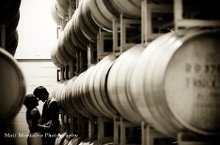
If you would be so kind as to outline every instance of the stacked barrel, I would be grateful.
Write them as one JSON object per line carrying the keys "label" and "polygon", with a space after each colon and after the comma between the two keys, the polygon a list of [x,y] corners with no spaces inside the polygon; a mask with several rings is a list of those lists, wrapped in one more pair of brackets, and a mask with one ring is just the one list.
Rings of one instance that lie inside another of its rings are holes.
{"label": "stacked barrel", "polygon": [[[3,43],[5,43],[4,46],[1,43],[0,46],[1,46],[7,50],[10,54],[14,56],[18,43],[18,36],[17,27],[20,17],[20,11],[19,11],[21,0],[19,0],[15,1],[15,2],[11,0],[7,1],[8,0],[4,0],[0,2],[0,25],[4,26],[5,31],[5,34],[3,34],[3,36],[5,39]],[[3,31],[0,32],[2,32],[4,33]]]}
{"label": "stacked barrel", "polygon": [[0,105],[0,122],[3,123],[8,123],[8,121],[10,121],[15,117],[22,106],[26,88],[25,87],[25,81],[21,70],[17,62],[13,57],[17,48],[18,40],[17,26],[19,21],[20,15],[19,10],[21,1],[19,0],[15,1],[9,0],[4,0],[0,2],[0,68],[1,66],[0,75],[0,83],[1,81],[0,88],[0,96],[1,100]]}
{"label": "stacked barrel", "polygon": [[6,138],[5,133],[13,134],[9,125],[16,115],[17,115],[23,104],[24,98],[26,91],[26,87],[24,77],[22,72],[17,62],[14,58],[18,43],[18,34],[17,27],[20,17],[20,12],[19,10],[21,1],[19,0],[14,1],[10,0],[2,0],[0,3],[0,68],[1,66],[0,73],[0,100],[1,98],[0,105],[0,140],[1,144],[15,144],[14,138]]}
{"label": "stacked barrel", "polygon": [[[71,58],[75,58],[77,52],[87,52],[87,46],[91,43],[97,43],[97,35],[100,28],[112,32],[112,22],[114,18],[119,18],[121,13],[124,13],[124,17],[135,18],[141,18],[141,0],[135,1],[127,1],[125,2],[121,0],[114,1],[102,0],[81,0],[78,7],[71,16],[67,16],[67,11],[66,12],[63,10],[65,5],[65,10],[70,9],[71,6],[66,3],[70,2],[72,1],[64,1],[56,0],[53,5],[52,10],[53,17],[55,21],[56,21],[58,25],[62,25],[62,21],[66,21],[66,19],[69,19],[67,24],[64,27],[63,31],[60,33],[59,38],[51,53],[51,57],[55,65],[59,67],[68,65],[71,60]],[[126,7],[129,6],[129,9]],[[133,37],[135,36],[130,36]]]}
{"label": "stacked barrel", "polygon": [[[137,44],[119,55],[112,54],[105,57],[96,64],[91,66],[79,75],[58,84],[56,91],[56,96],[58,101],[65,112],[74,116],[78,113],[86,117],[93,115],[97,117],[101,116],[112,119],[115,116],[119,115],[134,124],[141,124],[141,122],[146,122],[161,133],[169,137],[176,138],[179,132],[189,132],[193,134],[209,136],[214,135],[219,135],[220,131],[219,121],[220,121],[219,105],[220,91],[220,83],[219,79],[220,73],[220,64],[219,41],[220,31],[213,29],[201,29],[187,29],[176,32],[170,32],[162,35],[155,39],[147,47],[142,44]],[[95,35],[100,27],[108,31],[112,31],[112,19],[122,13],[127,17],[135,18],[140,17],[140,9],[141,1],[131,0],[114,0],[110,1],[106,0],[82,0],[79,7],[75,12],[62,33],[72,34],[70,38],[73,45],[68,45],[70,50],[67,51],[67,47],[62,47],[69,56],[77,51],[86,51],[86,46],[88,42],[95,41]],[[65,65],[69,58],[65,57],[65,53],[60,53],[60,57],[63,54],[63,59],[56,57],[59,65]],[[59,51],[55,51],[53,56],[57,56]],[[70,28],[72,32],[65,31]],[[65,35],[60,39],[65,39]]]}

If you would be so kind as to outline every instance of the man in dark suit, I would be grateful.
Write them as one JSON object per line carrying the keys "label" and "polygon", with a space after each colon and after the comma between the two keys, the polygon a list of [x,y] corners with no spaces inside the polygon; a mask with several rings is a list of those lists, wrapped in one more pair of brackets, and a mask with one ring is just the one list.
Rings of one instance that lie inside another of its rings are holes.
{"label": "man in dark suit", "polygon": [[38,86],[34,91],[33,93],[37,98],[43,102],[44,102],[42,113],[42,120],[40,125],[38,126],[42,128],[42,132],[44,136],[43,143],[43,145],[54,145],[57,135],[58,137],[59,127],[59,106],[55,98],[53,97],[49,97],[49,94],[46,88],[42,86]]}

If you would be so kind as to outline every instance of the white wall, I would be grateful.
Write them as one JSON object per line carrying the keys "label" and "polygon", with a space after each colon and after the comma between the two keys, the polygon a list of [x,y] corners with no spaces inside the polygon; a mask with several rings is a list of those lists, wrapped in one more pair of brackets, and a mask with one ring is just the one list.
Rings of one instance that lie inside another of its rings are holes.
{"label": "white wall", "polygon": [[45,59],[50,58],[50,54],[51,50],[55,43],[57,38],[57,34],[56,29],[57,26],[55,22],[52,17],[51,9],[52,3],[53,0],[23,0],[21,1],[20,12],[20,17],[18,27],[17,27],[19,38],[18,46],[15,54],[15,58],[19,59],[28,58],[32,59],[33,58],[41,58]]}

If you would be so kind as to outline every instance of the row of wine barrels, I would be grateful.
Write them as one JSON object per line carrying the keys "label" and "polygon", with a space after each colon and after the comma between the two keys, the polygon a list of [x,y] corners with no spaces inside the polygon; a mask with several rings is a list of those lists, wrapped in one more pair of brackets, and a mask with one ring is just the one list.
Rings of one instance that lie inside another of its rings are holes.
{"label": "row of wine barrels", "polygon": [[88,6],[88,2],[86,1],[82,1],[79,6],[79,8],[77,8],[72,16],[66,25],[63,31],[60,33],[58,41],[51,55],[52,60],[57,58],[59,63],[58,64],[56,59],[54,63],[58,66],[63,65],[67,65],[69,61],[75,58],[77,52],[82,51],[86,51],[89,40],[92,41],[96,42],[96,40],[97,34],[99,29],[98,26],[93,20],[90,13]]}
{"label": "row of wine barrels", "polygon": [[2,68],[0,71],[0,83],[1,81],[0,88],[1,92],[0,93],[0,99],[1,97],[0,106],[0,121],[9,121],[15,117],[19,111],[22,106],[24,99],[26,88],[24,77],[22,72],[17,62],[11,55],[11,54],[2,48],[0,48],[0,67]]}
{"label": "row of wine barrels", "polygon": [[108,73],[112,65],[113,64],[117,57],[114,55],[109,55],[104,58],[96,65],[91,67],[79,75],[61,83],[54,89],[54,94],[58,101],[62,109],[68,114],[75,116],[79,113],[88,118],[91,114],[98,117],[98,116],[102,116],[106,117],[111,118],[118,114],[118,113],[113,106],[110,101],[107,92],[107,79]]}
{"label": "row of wine barrels", "polygon": [[[120,5],[125,2],[117,0],[119,1],[96,0],[84,0],[79,2],[79,6],[75,11],[65,27],[59,38],[57,47],[53,55],[57,55],[57,59],[60,59],[58,66],[62,65],[66,65],[71,57],[69,59],[68,55],[71,56],[75,55],[77,51],[86,51],[88,43],[96,43],[97,39],[97,35],[100,27],[108,31],[112,31],[112,22],[114,18],[119,18],[121,13],[125,13],[132,16],[137,10],[140,11],[140,8],[137,8],[137,5],[141,6],[141,1],[135,2],[130,0],[126,1],[124,7]],[[123,10],[127,6],[132,8],[130,14],[127,8]],[[128,36],[137,39],[136,35],[128,35]],[[141,34],[139,30],[135,31],[140,35]],[[54,8],[54,12],[56,13],[56,8]],[[58,63],[54,60],[56,65]],[[55,58],[52,55],[51,58]],[[60,17],[58,17],[58,22]]]}
{"label": "row of wine barrels", "polygon": [[168,136],[176,137],[177,133],[186,131],[189,132],[202,135],[212,135],[220,133],[220,127],[218,123],[220,119],[219,115],[219,100],[220,96],[219,65],[220,61],[219,44],[220,32],[216,30],[206,30],[195,29],[191,30],[184,30],[183,32],[175,33],[169,33],[159,37],[149,44],[138,60],[130,79],[130,90],[133,102],[141,116],[150,124],[159,131]]}
{"label": "row of wine barrels", "polygon": [[118,58],[114,55],[109,55],[105,57],[93,67],[93,66],[78,76],[72,88],[72,94],[71,99],[76,111],[88,116],[88,112],[95,115],[99,115],[111,118],[119,113],[128,120],[134,123],[138,123],[142,121],[146,122],[164,135],[175,138],[179,132],[189,132],[201,135],[215,135],[220,133],[220,127],[218,123],[220,118],[219,113],[220,83],[219,79],[220,73],[220,64],[219,41],[220,31],[215,29],[190,29],[177,32],[171,32],[163,35],[154,40],[145,48],[141,45],[137,45],[124,52]]}
{"label": "row of wine barrels", "polygon": [[99,26],[108,31],[112,31],[112,25],[113,19],[120,18],[120,14],[122,14],[126,17],[131,18],[140,18],[141,16],[141,5],[142,1],[140,0],[125,0],[127,1],[121,0],[114,0],[110,1],[106,0],[96,0],[92,1],[90,0],[89,3],[92,15],[92,16]]}

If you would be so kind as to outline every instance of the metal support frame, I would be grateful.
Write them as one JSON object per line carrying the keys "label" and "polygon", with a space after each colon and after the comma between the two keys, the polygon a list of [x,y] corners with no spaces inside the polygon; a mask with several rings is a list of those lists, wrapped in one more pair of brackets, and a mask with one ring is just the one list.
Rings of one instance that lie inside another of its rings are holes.
{"label": "metal support frame", "polygon": [[219,136],[215,135],[217,136],[212,135],[214,136],[200,136],[187,133],[183,132],[179,132],[177,135],[177,144],[180,145],[209,145],[220,144]]}
{"label": "metal support frame", "polygon": [[100,145],[104,143],[105,142],[105,138],[110,138],[105,136],[106,131],[108,131],[105,127],[105,123],[110,122],[111,124],[112,120],[109,119],[101,116],[100,115],[97,119],[98,123],[97,121],[98,125],[97,123],[98,127],[98,133],[97,134],[98,144],[100,144]]}
{"label": "metal support frame", "polygon": [[[152,30],[152,24],[153,26],[152,17],[153,19],[152,14],[155,13],[173,13],[173,7],[172,5],[164,4],[153,4],[148,2],[148,0],[144,0],[142,1],[141,14],[141,29],[142,29],[141,33],[142,39],[142,44],[146,45],[145,46],[150,42],[162,34],[160,33],[154,33]],[[166,24],[167,26],[172,25],[173,25],[173,22],[168,23],[170,24]]]}
{"label": "metal support frame", "polygon": [[[126,129],[128,128],[130,129],[134,127],[138,127],[138,125],[131,123],[123,118],[124,117],[118,116],[114,116],[114,132],[113,141],[114,145],[123,145],[128,144],[126,140]],[[131,145],[130,143],[129,145]]]}
{"label": "metal support frame", "polygon": [[97,37],[97,57],[98,61],[102,59],[104,57],[112,53],[112,51],[110,52],[106,52],[104,49],[105,43],[108,43],[105,41],[112,41],[112,33],[106,31],[101,28],[99,28],[99,31]]}
{"label": "metal support frame", "polygon": [[130,19],[124,18],[123,14],[120,14],[120,19],[113,19],[112,25],[113,29],[113,33],[112,31],[113,37],[113,53],[121,53],[135,45],[137,43],[128,43],[126,42],[127,38],[126,32],[127,28],[129,28],[136,27],[132,25],[139,25],[141,24],[141,20],[139,19]]}
{"label": "metal support frame", "polygon": [[[168,139],[171,141],[175,139],[168,138],[167,136],[166,136],[162,134],[156,130],[148,124],[146,122],[142,122],[141,125],[142,137],[142,141],[141,145],[155,145],[154,141],[157,139],[157,140]],[[172,144],[172,142],[169,143]]]}
{"label": "metal support frame", "polygon": [[212,27],[217,26],[215,27],[220,27],[220,20],[206,20],[190,19],[184,19],[183,16],[183,12],[184,14],[183,9],[184,5],[183,4],[183,0],[174,0],[174,17],[175,27],[175,31],[178,31],[181,27],[185,28],[192,27]]}

